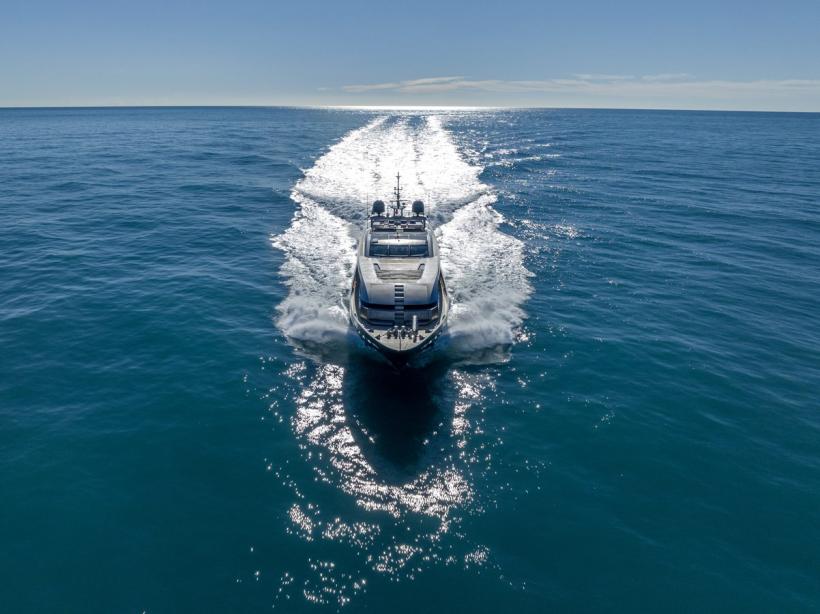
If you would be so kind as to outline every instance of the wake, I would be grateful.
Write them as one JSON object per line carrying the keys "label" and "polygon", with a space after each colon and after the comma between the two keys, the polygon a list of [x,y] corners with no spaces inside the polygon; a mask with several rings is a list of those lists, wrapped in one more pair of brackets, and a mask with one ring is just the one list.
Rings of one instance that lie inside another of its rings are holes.
{"label": "wake", "polygon": [[356,238],[362,229],[371,200],[390,196],[397,171],[402,175],[403,192],[408,200],[424,199],[431,219],[436,226],[442,252],[442,267],[453,302],[447,334],[440,342],[438,351],[462,360],[489,355],[502,360],[525,316],[522,305],[531,291],[520,241],[498,230],[504,219],[492,206],[496,199],[490,188],[478,179],[483,167],[465,161],[439,117],[381,117],[349,133],[320,157],[293,189],[291,197],[299,206],[287,231],[272,238],[272,243],[287,255],[280,272],[290,292],[278,307],[277,325],[294,345],[308,351],[320,349],[325,357],[334,356],[352,346],[345,303],[355,263]]}

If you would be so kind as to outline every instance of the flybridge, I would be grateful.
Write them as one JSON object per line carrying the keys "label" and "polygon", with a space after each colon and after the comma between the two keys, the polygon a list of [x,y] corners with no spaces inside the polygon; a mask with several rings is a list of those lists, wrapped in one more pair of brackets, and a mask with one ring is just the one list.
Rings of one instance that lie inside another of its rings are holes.
{"label": "flybridge", "polygon": [[423,231],[426,229],[426,217],[390,217],[378,216],[374,214],[370,219],[370,227],[375,232],[389,232],[402,231],[406,232]]}
{"label": "flybridge", "polygon": [[397,183],[394,189],[394,199],[390,201],[392,211],[387,213],[384,201],[376,200],[373,204],[370,219],[370,229],[375,232],[397,232],[402,231],[409,232],[426,230],[427,220],[424,214],[424,204],[421,200],[417,200],[412,203],[412,216],[405,216],[404,211],[407,201],[401,198],[400,174],[396,174]]}

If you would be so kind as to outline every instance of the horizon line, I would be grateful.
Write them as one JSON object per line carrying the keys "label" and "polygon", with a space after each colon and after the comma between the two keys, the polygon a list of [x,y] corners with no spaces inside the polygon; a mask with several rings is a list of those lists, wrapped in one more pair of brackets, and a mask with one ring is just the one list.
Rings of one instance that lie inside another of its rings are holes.
{"label": "horizon line", "polygon": [[370,110],[383,111],[387,110],[406,111],[485,111],[572,110],[631,111],[729,113],[820,114],[820,110],[813,111],[795,110],[703,108],[669,107],[560,106],[544,105],[525,106],[513,105],[346,105],[324,104],[320,105],[302,104],[112,104],[87,105],[0,105],[0,110],[71,110],[122,109],[219,109],[299,109],[322,110]]}

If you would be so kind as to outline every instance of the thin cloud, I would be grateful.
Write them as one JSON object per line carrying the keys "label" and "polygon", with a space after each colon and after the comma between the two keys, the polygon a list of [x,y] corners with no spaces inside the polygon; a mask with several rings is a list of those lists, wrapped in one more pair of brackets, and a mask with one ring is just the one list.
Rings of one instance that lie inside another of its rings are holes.
{"label": "thin cloud", "polygon": [[749,81],[723,80],[700,80],[687,73],[664,73],[642,76],[597,74],[577,74],[570,78],[558,78],[538,80],[501,80],[495,79],[475,80],[461,76],[433,77],[393,82],[342,86],[342,90],[349,93],[364,93],[377,91],[404,94],[426,94],[464,92],[507,93],[529,94],[538,93],[558,95],[581,95],[597,98],[625,98],[640,97],[646,99],[678,98],[682,96],[722,100],[742,95],[769,96],[790,95],[796,92],[812,95],[820,95],[820,80],[814,79],[753,80]]}
{"label": "thin cloud", "polygon": [[642,76],[641,79],[645,81],[677,81],[694,79],[693,75],[686,73],[663,73],[659,74]]}
{"label": "thin cloud", "polygon": [[593,73],[594,74],[584,73],[579,74],[575,74],[574,77],[580,80],[591,81],[621,81],[635,79],[634,75],[601,74]]}
{"label": "thin cloud", "polygon": [[450,77],[435,77],[396,82],[391,82],[374,84],[352,85],[345,85],[342,89],[348,92],[355,93],[383,90],[409,91],[440,86],[445,86],[449,83],[456,83],[463,82],[465,78],[461,76],[452,76]]}

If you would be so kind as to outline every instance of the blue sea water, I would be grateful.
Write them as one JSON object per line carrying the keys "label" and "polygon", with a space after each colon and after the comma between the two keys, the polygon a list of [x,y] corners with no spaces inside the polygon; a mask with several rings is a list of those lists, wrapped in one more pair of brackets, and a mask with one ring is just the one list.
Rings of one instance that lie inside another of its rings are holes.
{"label": "blue sea water", "polygon": [[[0,612],[427,612],[817,612],[820,599],[820,115],[582,110],[433,111],[177,108],[165,109],[0,110]],[[404,177],[408,198],[425,198],[437,225],[454,306],[448,337],[419,365],[398,374],[361,345],[347,328],[344,306],[356,238],[368,201],[389,195],[396,171]]]}

